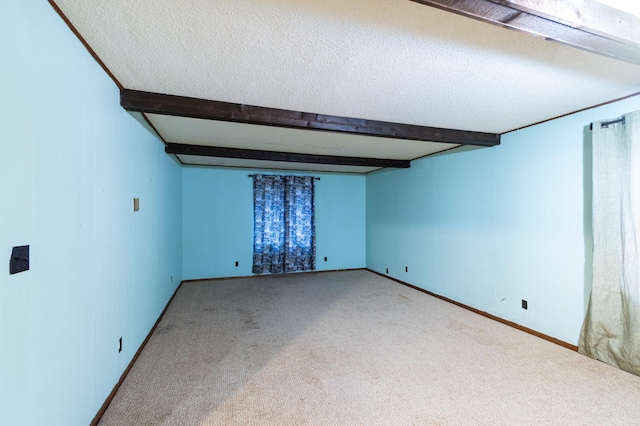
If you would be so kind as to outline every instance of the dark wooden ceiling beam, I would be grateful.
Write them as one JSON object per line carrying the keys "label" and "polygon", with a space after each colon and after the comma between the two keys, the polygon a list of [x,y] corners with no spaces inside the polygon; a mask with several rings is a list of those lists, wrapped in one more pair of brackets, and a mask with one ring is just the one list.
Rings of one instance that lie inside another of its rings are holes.
{"label": "dark wooden ceiling beam", "polygon": [[323,164],[353,166],[390,168],[410,168],[410,160],[383,159],[319,155],[252,150],[220,147],[167,143],[165,149],[166,153],[180,155],[188,155],[214,157],[289,162],[315,164]]}
{"label": "dark wooden ceiling beam", "polygon": [[495,3],[502,4],[512,8],[554,21],[596,35],[640,48],[640,17],[631,14],[594,0],[489,0]]}
{"label": "dark wooden ceiling beam", "polygon": [[223,121],[309,130],[315,130],[399,139],[481,146],[492,146],[500,144],[500,135],[498,134],[439,128],[345,117],[286,110],[208,100],[179,96],[121,89],[121,105],[126,111],[159,114]]}
{"label": "dark wooden ceiling beam", "polygon": [[568,0],[560,2],[555,0],[411,0],[417,3],[423,4],[500,26],[524,32],[605,56],[635,64],[640,64],[640,18],[591,0]]}

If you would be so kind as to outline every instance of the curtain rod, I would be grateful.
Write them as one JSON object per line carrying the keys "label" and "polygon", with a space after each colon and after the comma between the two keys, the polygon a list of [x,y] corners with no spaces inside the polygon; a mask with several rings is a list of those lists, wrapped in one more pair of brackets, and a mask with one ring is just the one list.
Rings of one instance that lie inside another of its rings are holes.
{"label": "curtain rod", "polygon": [[[256,176],[256,174],[249,174],[248,177],[252,177]],[[319,177],[314,177],[314,180],[321,180],[321,178]]]}
{"label": "curtain rod", "polygon": [[[619,123],[625,124],[625,116],[621,117],[621,118],[605,122],[600,122],[601,128],[608,128],[609,125]],[[590,126],[590,130],[593,130],[593,123],[591,123]]]}

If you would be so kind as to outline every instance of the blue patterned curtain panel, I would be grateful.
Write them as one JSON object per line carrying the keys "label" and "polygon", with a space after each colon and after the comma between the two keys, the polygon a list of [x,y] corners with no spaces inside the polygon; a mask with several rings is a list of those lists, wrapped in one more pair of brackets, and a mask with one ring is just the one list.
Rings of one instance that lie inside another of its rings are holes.
{"label": "blue patterned curtain panel", "polygon": [[306,176],[292,176],[254,175],[254,237],[253,274],[270,273],[276,273],[311,270],[315,270],[315,232],[314,209],[314,178]]}

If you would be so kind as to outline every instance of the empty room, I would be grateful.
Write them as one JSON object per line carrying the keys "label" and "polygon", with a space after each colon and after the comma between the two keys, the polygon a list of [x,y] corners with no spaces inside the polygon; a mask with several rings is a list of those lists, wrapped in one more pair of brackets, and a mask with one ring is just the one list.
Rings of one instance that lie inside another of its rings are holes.
{"label": "empty room", "polygon": [[640,9],[626,1],[440,0],[221,0],[149,1],[3,0],[0,4],[0,245],[4,264],[0,273],[0,425],[227,425],[640,424],[640,247],[640,137]]}

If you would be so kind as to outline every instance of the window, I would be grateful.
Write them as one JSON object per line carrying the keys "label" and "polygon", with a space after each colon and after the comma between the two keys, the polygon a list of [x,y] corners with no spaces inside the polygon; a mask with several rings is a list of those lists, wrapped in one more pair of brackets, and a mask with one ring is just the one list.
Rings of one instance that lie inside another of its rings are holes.
{"label": "window", "polygon": [[311,270],[315,270],[315,232],[314,209],[314,177],[306,176],[289,176],[261,175],[253,175],[254,185],[254,236],[253,273],[258,274],[269,272],[276,273]]}

